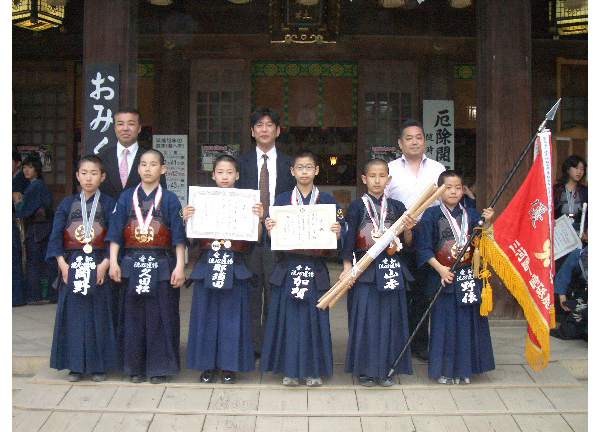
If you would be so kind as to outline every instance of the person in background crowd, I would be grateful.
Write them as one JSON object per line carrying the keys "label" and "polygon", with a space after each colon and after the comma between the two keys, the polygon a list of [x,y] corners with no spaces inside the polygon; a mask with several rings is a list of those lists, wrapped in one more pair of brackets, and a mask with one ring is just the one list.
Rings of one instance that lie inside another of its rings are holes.
{"label": "person in background crowd", "polygon": [[52,224],[53,213],[52,209],[53,197],[51,192],[42,179],[42,163],[38,156],[27,156],[22,164],[23,174],[28,183],[23,194],[13,191],[13,200],[15,207],[15,217],[23,219],[25,230],[26,269],[25,277],[27,298],[27,303],[36,305],[56,302],[57,294],[50,286],[56,276],[57,270],[55,263],[47,263],[44,259]]}
{"label": "person in background crowd", "polygon": [[[445,169],[444,165],[425,156],[425,137],[422,124],[414,120],[408,120],[401,125],[398,142],[402,155],[399,159],[389,162],[389,174],[392,178],[385,191],[386,196],[401,202],[409,209],[426,187],[432,184],[436,184],[439,176]],[[414,278],[414,282],[409,282],[407,292],[409,328],[412,333],[429,305],[425,287],[426,282],[418,270],[415,261],[414,253],[408,253],[405,257],[407,266]],[[411,344],[411,353],[425,362],[428,358],[428,326],[425,324],[420,327]],[[439,205],[438,200],[431,205],[434,206]]]}
{"label": "person in background crowd", "polygon": [[[588,202],[588,187],[581,183],[586,178],[587,165],[584,159],[577,155],[571,155],[563,162],[561,170],[562,176],[554,186],[553,190],[554,204],[554,216],[556,220],[565,214],[568,217],[577,233],[579,232],[582,216],[582,212],[583,204]],[[586,241],[587,237],[585,233],[582,240]],[[587,214],[585,226],[587,226]]]}
{"label": "person in background crowd", "polygon": [[569,254],[558,272],[554,280],[554,290],[555,296],[558,295],[558,299],[561,310],[566,313],[566,317],[562,319],[561,327],[550,330],[550,335],[560,339],[576,339],[580,338],[587,341],[588,332],[588,248],[586,245],[583,249],[575,249]]}

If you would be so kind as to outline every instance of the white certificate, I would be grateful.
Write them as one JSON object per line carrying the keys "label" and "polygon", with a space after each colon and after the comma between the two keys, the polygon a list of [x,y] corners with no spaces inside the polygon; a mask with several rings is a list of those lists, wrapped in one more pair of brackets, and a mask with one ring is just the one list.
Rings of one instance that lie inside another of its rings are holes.
{"label": "white certificate", "polygon": [[566,255],[577,248],[582,248],[582,243],[578,235],[570,221],[566,215],[563,215],[555,221],[554,234],[554,259],[556,260]]}
{"label": "white certificate", "polygon": [[258,215],[253,214],[252,206],[260,201],[260,191],[254,190],[226,188],[189,186],[189,204],[196,208],[192,217],[187,221],[187,237],[192,238],[205,238],[254,241],[258,241]]}
{"label": "white certificate", "polygon": [[271,231],[271,250],[310,249],[337,249],[337,235],[331,231],[331,227],[336,220],[336,204],[316,204],[297,206],[293,205],[283,206],[270,206],[269,216],[277,222]]}

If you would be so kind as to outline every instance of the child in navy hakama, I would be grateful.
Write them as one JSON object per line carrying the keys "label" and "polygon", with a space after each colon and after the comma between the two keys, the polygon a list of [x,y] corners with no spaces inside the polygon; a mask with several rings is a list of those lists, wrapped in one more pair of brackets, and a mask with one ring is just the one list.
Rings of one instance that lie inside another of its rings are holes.
{"label": "child in navy hakama", "polygon": [[[279,254],[278,261],[269,279],[272,289],[261,355],[260,370],[264,372],[283,373],[283,385],[299,385],[299,378],[305,379],[308,386],[317,386],[322,384],[322,377],[331,377],[333,373],[332,351],[328,309],[322,310],[316,307],[318,300],[330,287],[329,275],[324,259],[324,255],[329,255],[329,251],[307,250],[299,250]],[[310,151],[302,151],[295,155],[291,172],[298,181],[295,190],[280,194],[275,199],[274,206],[293,205],[336,204],[336,221],[331,228],[338,236],[338,250],[345,237],[346,226],[342,212],[332,197],[314,187],[313,180],[319,169],[315,156]],[[264,224],[268,230],[272,229],[276,221],[267,217]]]}
{"label": "child in navy hakama", "polygon": [[[243,257],[248,250],[249,242],[237,240],[217,239],[199,239],[198,244],[202,252],[190,276],[194,283],[186,358],[186,368],[203,371],[199,382],[208,383],[214,382],[219,368],[222,372],[220,381],[225,384],[232,384],[236,382],[236,372],[249,372],[254,370],[254,355],[252,343],[248,285],[252,274],[245,264]],[[213,177],[218,187],[232,188],[239,176],[235,159],[228,155],[221,155],[214,163]],[[251,209],[260,217],[257,228],[259,240],[262,236],[262,204],[258,203]],[[189,205],[184,210],[185,221],[194,214],[195,208]]]}
{"label": "child in navy hakama", "polygon": [[[115,330],[111,318],[111,289],[106,272],[108,268],[108,252],[104,240],[107,231],[109,216],[114,207],[115,203],[111,196],[99,193],[98,187],[105,176],[101,160],[94,156],[85,156],[79,163],[76,175],[82,188],[81,194],[70,196],[64,199],[57,208],[46,255],[46,259],[55,258],[61,271],[56,315],[50,361],[50,367],[60,370],[70,369],[68,380],[72,382],[79,381],[84,373],[92,373],[92,381],[105,381],[107,371],[117,369],[117,350]],[[86,224],[91,228],[86,236]],[[82,205],[82,193],[84,201]]]}
{"label": "child in navy hakama", "polygon": [[[439,185],[445,184],[447,188],[442,197],[442,205],[428,208],[417,226],[415,238],[417,265],[424,266],[424,270],[428,272],[428,294],[432,298],[442,282],[444,288],[431,310],[429,359],[428,376],[443,384],[464,382],[469,384],[471,375],[495,369],[489,326],[487,317],[480,315],[481,291],[481,281],[473,276],[471,265],[471,250],[467,251],[455,272],[451,274],[450,269],[465,243],[481,216],[475,209],[462,207],[459,203],[463,193],[461,177],[453,171],[444,171],[438,181]],[[489,208],[483,210],[483,216],[488,226],[493,215],[493,210]]]}
{"label": "child in navy hakama", "polygon": [[[124,373],[131,376],[130,381],[136,383],[144,381],[146,376],[150,376],[150,383],[157,384],[165,382],[167,376],[178,375],[180,368],[179,344],[180,340],[179,288],[185,280],[184,269],[184,251],[186,242],[181,205],[176,195],[160,186],[160,177],[166,170],[162,153],[152,149],[145,152],[141,157],[138,169],[142,182],[135,188],[128,189],[121,194],[111,217],[107,240],[111,242],[110,259],[110,277],[117,282],[124,280],[124,301],[119,323],[118,336],[122,349]],[[120,265],[117,260],[120,245],[126,250]]]}
{"label": "child in navy hakama", "polygon": [[[345,372],[356,375],[360,384],[364,386],[372,386],[378,383],[383,386],[390,386],[394,383],[386,376],[409,337],[406,298],[406,281],[413,278],[402,263],[401,254],[395,245],[381,252],[375,260],[357,279],[354,285],[348,292],[348,314],[349,334],[345,368]],[[405,206],[399,201],[386,197],[383,192],[390,179],[386,161],[374,159],[367,163],[362,180],[367,186],[368,194],[350,204],[346,217],[348,232],[344,246],[340,256],[344,261],[344,270],[340,276],[340,281],[352,270],[353,260],[359,261],[370,247],[374,245],[383,232],[406,212]],[[396,373],[412,374],[411,354],[409,347],[396,369]],[[399,239],[410,246],[412,240],[411,227],[415,224],[411,217],[405,216],[406,227]]]}

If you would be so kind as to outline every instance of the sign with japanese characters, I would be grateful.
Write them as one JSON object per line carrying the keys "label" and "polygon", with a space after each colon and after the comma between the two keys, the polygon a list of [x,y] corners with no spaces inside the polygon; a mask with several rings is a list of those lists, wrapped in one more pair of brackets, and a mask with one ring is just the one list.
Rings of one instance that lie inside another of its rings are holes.
{"label": "sign with japanese characters", "polygon": [[252,206],[260,201],[260,191],[254,190],[228,188],[189,186],[189,204],[195,208],[193,216],[187,221],[187,237],[192,238],[205,238],[235,240],[258,241],[258,216],[252,212]]}
{"label": "sign with japanese characters", "polygon": [[110,143],[116,143],[117,139],[114,130],[114,124],[113,115],[119,108],[119,63],[103,64],[86,64],[84,75],[84,119],[82,127],[83,132],[84,154],[98,154],[101,148]]}
{"label": "sign with japanese characters", "polygon": [[270,218],[275,220],[276,224],[271,231],[271,250],[316,249],[337,249],[337,243],[336,234],[330,230],[336,219],[336,204],[315,204],[309,205],[270,206],[269,211]]}
{"label": "sign with japanese characters", "polygon": [[376,278],[378,290],[383,292],[390,291],[394,291],[403,287],[401,264],[398,258],[390,257],[385,257],[382,259],[377,260]]}
{"label": "sign with japanese characters", "polygon": [[188,161],[187,157],[188,147],[188,135],[153,135],[153,148],[160,151],[164,156],[167,170],[166,175],[167,188],[178,196],[183,208],[187,203],[188,181],[187,177],[188,171]]}
{"label": "sign with japanese characters", "polygon": [[454,169],[454,144],[455,140],[454,119],[454,101],[450,100],[423,100],[423,123],[425,135],[425,154],[426,156],[443,164],[448,169]]}

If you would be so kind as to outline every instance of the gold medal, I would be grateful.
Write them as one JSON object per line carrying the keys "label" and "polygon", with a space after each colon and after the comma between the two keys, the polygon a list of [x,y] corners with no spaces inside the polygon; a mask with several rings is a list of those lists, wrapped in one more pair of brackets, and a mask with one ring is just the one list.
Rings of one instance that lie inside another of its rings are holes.
{"label": "gold medal", "polygon": [[92,251],[93,250],[91,245],[88,243],[83,247],[83,251],[87,254],[90,254]]}
{"label": "gold medal", "polygon": [[377,242],[380,237],[381,237],[382,233],[379,233],[376,229],[372,229],[370,235],[371,233],[372,240],[375,242]]}
{"label": "gold medal", "polygon": [[[451,253],[452,257],[456,260],[456,259],[461,252],[463,248],[459,248],[456,243],[454,243],[451,249]],[[470,257],[470,250],[468,249],[463,256],[461,260],[461,262],[468,260]]]}
{"label": "gold medal", "polygon": [[148,243],[153,241],[154,239],[154,229],[150,226],[149,225],[147,233],[142,233],[141,227],[139,225],[135,228],[134,235],[135,237],[138,242],[143,243]]}
{"label": "gold medal", "polygon": [[85,237],[85,230],[84,225],[79,225],[76,229],[74,235],[76,239],[77,240],[81,243],[89,243],[94,237],[94,230],[95,229],[91,228],[90,233],[90,237],[88,238]]}

